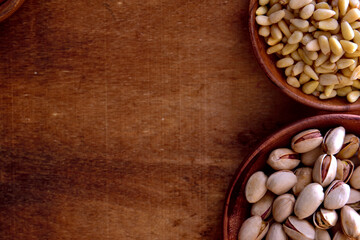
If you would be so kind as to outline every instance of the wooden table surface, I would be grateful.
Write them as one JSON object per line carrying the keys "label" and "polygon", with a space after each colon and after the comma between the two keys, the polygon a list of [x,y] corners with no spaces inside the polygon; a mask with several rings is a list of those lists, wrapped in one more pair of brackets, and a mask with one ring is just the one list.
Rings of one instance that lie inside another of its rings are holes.
{"label": "wooden table surface", "polygon": [[279,128],[300,118],[315,114],[319,111],[298,104],[283,94],[267,79],[254,58],[249,40],[247,22],[248,0],[200,0],[196,1],[176,0],[109,0],[45,1],[27,0],[18,12],[0,25],[0,239],[39,239],[43,240],[68,239],[221,239],[223,206],[227,189],[236,170],[243,159],[259,141]]}

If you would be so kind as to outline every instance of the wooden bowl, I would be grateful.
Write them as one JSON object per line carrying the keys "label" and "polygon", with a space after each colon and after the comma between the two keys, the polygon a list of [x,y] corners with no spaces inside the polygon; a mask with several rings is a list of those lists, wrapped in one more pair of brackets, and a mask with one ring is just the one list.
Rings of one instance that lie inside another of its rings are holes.
{"label": "wooden bowl", "polygon": [[4,20],[10,16],[22,5],[25,0],[0,0],[0,22]]}
{"label": "wooden bowl", "polygon": [[251,204],[247,202],[244,194],[245,184],[253,173],[260,170],[266,171],[270,169],[266,164],[267,157],[272,150],[281,147],[290,147],[290,142],[292,137],[303,130],[311,128],[319,128],[324,135],[327,129],[341,125],[344,126],[347,131],[360,136],[360,116],[347,114],[327,114],[308,118],[298,121],[282,129],[269,137],[262,143],[245,159],[242,162],[229,189],[225,204],[223,220],[223,240],[237,240],[239,230],[244,220],[250,217],[250,212]]}
{"label": "wooden bowl", "polygon": [[331,111],[352,111],[360,109],[360,100],[356,102],[351,104],[347,102],[346,98],[342,97],[337,97],[332,99],[326,100],[321,100],[314,96],[305,94],[299,89],[293,87],[287,84],[284,72],[284,69],[278,69],[275,64],[278,58],[274,55],[270,55],[266,54],[267,46],[263,37],[258,34],[258,26],[255,21],[255,13],[258,6],[258,0],[249,0],[249,28],[252,45],[256,58],[260,65],[263,69],[270,80],[275,84],[286,94],[290,97],[297,101],[306,105],[312,107],[319,109]]}

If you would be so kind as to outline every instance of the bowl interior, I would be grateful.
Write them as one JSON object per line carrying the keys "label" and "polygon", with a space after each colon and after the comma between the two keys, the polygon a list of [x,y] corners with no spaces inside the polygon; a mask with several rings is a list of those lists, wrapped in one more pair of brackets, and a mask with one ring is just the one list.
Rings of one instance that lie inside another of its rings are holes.
{"label": "bowl interior", "polygon": [[8,0],[2,1],[0,0],[0,22],[4,20],[10,16],[23,4],[24,0]]}
{"label": "bowl interior", "polygon": [[299,89],[293,87],[287,84],[285,76],[283,69],[278,69],[275,64],[277,57],[273,55],[266,54],[267,46],[263,37],[258,34],[258,26],[255,21],[255,12],[258,7],[258,0],[249,0],[250,3],[249,8],[249,27],[250,35],[254,52],[258,62],[263,69],[270,80],[274,83],[286,94],[295,100],[308,106],[320,109],[332,111],[352,111],[360,109],[360,100],[356,102],[351,104],[347,102],[346,98],[341,97],[337,97],[332,99],[326,100],[321,100],[314,96],[305,94]]}
{"label": "bowl interior", "polygon": [[283,147],[290,147],[291,138],[300,131],[311,128],[319,128],[324,135],[327,129],[341,125],[345,127],[348,133],[350,132],[360,136],[360,116],[347,114],[331,114],[329,115],[321,115],[301,120],[279,131],[268,138],[261,144],[256,149],[250,156],[243,161],[229,190],[225,205],[223,228],[224,240],[236,240],[242,222],[250,216],[250,211],[251,205],[246,201],[244,193],[245,184],[251,175],[255,172],[261,170],[266,171],[270,170],[266,163],[267,158],[270,152],[276,148]]}

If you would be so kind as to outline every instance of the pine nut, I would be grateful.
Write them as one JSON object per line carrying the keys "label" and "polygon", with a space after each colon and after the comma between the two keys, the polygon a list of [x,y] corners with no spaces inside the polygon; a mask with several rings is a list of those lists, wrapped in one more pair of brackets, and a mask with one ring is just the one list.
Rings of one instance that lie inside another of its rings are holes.
{"label": "pine nut", "polygon": [[351,77],[353,71],[352,71],[348,68],[344,68],[346,69],[342,69],[341,72],[343,75],[349,78]]}
{"label": "pine nut", "polygon": [[269,0],[259,0],[259,4],[263,6],[266,5],[271,1]]}
{"label": "pine nut", "polygon": [[317,59],[318,58],[318,54],[317,52],[309,51],[305,48],[303,48],[304,52],[310,60],[314,60],[313,61]]}
{"label": "pine nut", "polygon": [[304,50],[299,48],[298,51],[299,55],[304,62],[304,63],[308,65],[312,65],[313,63],[313,61],[307,57],[304,51]]}
{"label": "pine nut", "polygon": [[269,37],[267,41],[267,44],[271,46],[273,46],[280,42],[282,40],[280,39],[274,39],[273,37]]}
{"label": "pine nut", "polygon": [[338,2],[338,6],[340,13],[341,16],[344,16],[346,13],[348,9],[349,5],[349,0],[339,0]]}
{"label": "pine nut", "polygon": [[312,2],[312,0],[290,0],[289,5],[291,9],[299,9],[303,7]]}
{"label": "pine nut", "polygon": [[331,51],[330,48],[329,42],[327,37],[323,35],[321,37],[320,35],[318,39],[319,45],[319,46],[321,50],[324,55],[328,55],[330,52]]}
{"label": "pine nut", "polygon": [[337,95],[343,97],[344,97],[353,90],[352,89],[350,86],[348,86],[341,88],[337,89]]}
{"label": "pine nut", "polygon": [[285,14],[284,10],[280,10],[278,11],[277,11],[273,13],[270,16],[269,14],[269,19],[272,24],[277,23],[284,18]]}
{"label": "pine nut", "polygon": [[284,9],[285,14],[284,19],[287,20],[294,19],[295,18],[293,13],[286,9]]}
{"label": "pine nut", "polygon": [[319,98],[323,100],[327,99],[334,98],[337,94],[336,90],[332,90],[329,95],[330,96],[326,96],[326,94],[324,93],[320,94]]}
{"label": "pine nut", "polygon": [[332,92],[334,89],[334,85],[329,85],[325,87],[324,90],[324,95],[327,97],[329,97]]}
{"label": "pine nut", "polygon": [[350,24],[352,28],[352,29],[356,29],[360,28],[360,22],[356,21]]}
{"label": "pine nut", "polygon": [[347,99],[350,103],[354,103],[355,102],[359,99],[360,95],[360,91],[353,91],[347,94]]}
{"label": "pine nut", "polygon": [[276,66],[279,68],[285,68],[289,66],[294,64],[294,60],[292,58],[288,57],[281,59],[277,61]]}
{"label": "pine nut", "polygon": [[262,15],[266,14],[268,10],[266,6],[261,6],[256,10],[255,14],[256,12],[256,15]]}
{"label": "pine nut", "polygon": [[350,71],[352,71],[356,68],[358,64],[358,59],[360,58],[357,57],[352,59],[353,61],[354,59],[354,63],[349,67]]}
{"label": "pine nut", "polygon": [[296,61],[301,61],[301,58],[297,51],[295,51],[290,54],[292,58]]}
{"label": "pine nut", "polygon": [[355,88],[360,89],[360,81],[358,80],[354,80],[352,86]]}
{"label": "pine nut", "polygon": [[282,33],[278,26],[274,24],[275,25],[271,25],[270,32],[271,30],[271,36],[275,39],[282,39],[283,35],[282,37]]}
{"label": "pine nut", "polygon": [[336,55],[341,55],[343,51],[342,47],[339,41],[333,36],[331,38],[330,36],[329,42],[330,48],[332,52]]}
{"label": "pine nut", "polygon": [[306,74],[304,73],[302,73],[300,74],[299,83],[302,85],[308,82],[308,80],[309,82],[311,78]]}
{"label": "pine nut", "polygon": [[303,29],[307,27],[309,27],[309,22],[307,20],[299,19],[291,19],[290,21],[293,25],[299,29]]}
{"label": "pine nut", "polygon": [[291,35],[291,33],[289,29],[287,23],[286,25],[285,21],[281,20],[278,24],[278,25],[280,29],[287,38],[289,38]]}
{"label": "pine nut", "polygon": [[353,8],[359,8],[359,0],[350,0],[350,6]]}
{"label": "pine nut", "polygon": [[342,35],[345,40],[352,40],[354,37],[354,32],[352,28],[348,22],[344,21],[341,24],[341,29]]}
{"label": "pine nut", "polygon": [[317,81],[312,81],[305,83],[302,87],[302,91],[306,94],[312,94],[316,89],[319,84],[319,82]]}
{"label": "pine nut", "polygon": [[309,19],[313,14],[315,9],[315,6],[313,4],[309,4],[307,5],[303,8],[301,9],[300,14],[299,14],[301,18],[307,20],[305,19]]}
{"label": "pine nut", "polygon": [[270,8],[267,13],[267,16],[270,16],[271,14],[276,12],[282,9],[282,6],[278,3],[277,3],[272,6]]}
{"label": "pine nut", "polygon": [[300,84],[298,80],[296,80],[298,79],[292,76],[289,76],[287,79],[287,83],[291,86],[296,87],[294,88],[299,88],[300,86]]}
{"label": "pine nut", "polygon": [[318,21],[319,29],[326,30],[336,30],[339,25],[337,21],[337,20],[330,18],[332,19],[323,20],[319,22]]}
{"label": "pine nut", "polygon": [[323,85],[319,84],[316,89],[316,91],[323,92],[324,92],[325,87]]}
{"label": "pine nut", "polygon": [[269,19],[269,17],[265,16],[257,16],[256,19],[257,24],[258,24],[262,26],[267,26],[271,25],[271,23]]}
{"label": "pine nut", "polygon": [[340,43],[343,49],[346,53],[353,53],[357,50],[358,46],[358,45],[352,42],[345,40],[340,40]]}
{"label": "pine nut", "polygon": [[334,73],[335,72],[331,69],[326,69],[322,67],[315,67],[315,72],[318,74],[330,73]]}
{"label": "pine nut", "polygon": [[337,75],[333,74],[321,74],[319,78],[319,81],[321,85],[325,86],[329,85],[338,84],[339,82]]}
{"label": "pine nut", "polygon": [[345,57],[349,58],[353,58],[360,57],[360,50],[357,50],[353,53],[345,53]]}
{"label": "pine nut", "polygon": [[318,9],[314,11],[313,17],[316,21],[320,21],[323,20],[328,19],[335,15],[336,13],[335,11],[327,9]]}
{"label": "pine nut", "polygon": [[304,69],[304,73],[305,73],[310,77],[315,80],[318,80],[319,78],[318,76],[312,68],[311,66],[307,65],[305,65]]}
{"label": "pine nut", "polygon": [[315,66],[317,67],[321,65],[327,61],[329,59],[330,55],[326,55],[322,53],[320,53],[319,56],[315,61]]}
{"label": "pine nut", "polygon": [[304,46],[305,45],[314,39],[312,35],[310,34],[305,34],[302,39],[301,42]]}
{"label": "pine nut", "polygon": [[360,45],[360,32],[358,30],[354,30],[354,35],[353,42],[359,45]]}
{"label": "pine nut", "polygon": [[332,62],[328,61],[321,65],[322,68],[334,71],[336,70],[336,64],[334,63],[330,63]]}
{"label": "pine nut", "polygon": [[294,65],[292,65],[288,67],[285,69],[285,76],[289,77],[290,76],[292,75],[292,71],[294,67]]}
{"label": "pine nut", "polygon": [[306,45],[306,49],[309,51],[319,51],[320,49],[319,43],[317,39],[315,39],[311,41],[307,44]]}
{"label": "pine nut", "polygon": [[360,65],[356,67],[353,72],[350,78],[350,80],[354,80],[359,79],[360,75]]}
{"label": "pine nut", "polygon": [[336,64],[338,69],[343,69],[348,67],[355,63],[356,62],[352,59],[341,59],[337,61]]}
{"label": "pine nut", "polygon": [[344,54],[346,52],[342,51],[343,52],[339,55],[331,54],[330,58],[330,62],[332,63],[336,63]]}
{"label": "pine nut", "polygon": [[300,31],[295,31],[288,39],[288,43],[290,44],[294,44],[298,43],[302,40],[303,36],[303,33]]}
{"label": "pine nut", "polygon": [[350,23],[353,23],[354,22],[360,18],[360,10],[356,8],[351,8],[353,9],[349,10],[343,18],[343,19],[341,20],[346,21]]}
{"label": "pine nut", "polygon": [[282,50],[282,55],[285,55],[283,56],[290,54],[298,49],[299,45],[298,43],[294,44],[286,44],[284,48]]}
{"label": "pine nut", "polygon": [[341,83],[344,86],[351,86],[353,83],[352,79],[351,81],[350,78],[345,76],[341,74],[337,74],[338,80],[340,85]]}
{"label": "pine nut", "polygon": [[298,62],[294,65],[294,66],[292,70],[292,76],[296,76],[300,74],[304,71],[304,66],[305,66],[304,62],[300,61]]}
{"label": "pine nut", "polygon": [[270,27],[268,26],[261,26],[259,29],[259,35],[264,37],[268,37],[270,34]]}
{"label": "pine nut", "polygon": [[320,2],[316,4],[315,7],[317,9],[326,9],[330,10],[332,8],[325,2]]}
{"label": "pine nut", "polygon": [[283,43],[279,43],[273,46],[268,48],[267,50],[267,54],[270,54],[268,55],[275,53],[279,51],[283,48],[284,44]]}

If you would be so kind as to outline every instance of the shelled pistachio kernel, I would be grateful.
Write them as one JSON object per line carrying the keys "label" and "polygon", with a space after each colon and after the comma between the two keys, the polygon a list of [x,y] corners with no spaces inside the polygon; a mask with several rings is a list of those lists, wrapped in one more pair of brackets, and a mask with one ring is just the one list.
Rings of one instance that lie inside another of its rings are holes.
{"label": "shelled pistachio kernel", "polygon": [[[337,96],[346,98],[349,103],[356,102],[360,97],[360,82],[356,79],[360,79],[359,59],[360,55],[360,19],[359,0],[354,0],[322,1],[317,3],[311,0],[259,0],[259,5],[256,10],[256,23],[260,25],[259,35],[263,36],[270,47],[266,54],[276,54],[280,59],[277,63],[277,67],[286,69],[287,83],[292,87],[302,89],[304,93],[313,95],[323,100],[329,99]],[[350,79],[345,83],[335,80],[339,72]],[[294,67],[300,62],[304,62],[306,68]],[[323,80],[317,83],[310,81],[311,78],[317,82],[319,78]],[[330,80],[326,80],[328,75],[333,76]],[[328,74],[325,78],[320,75]]]}

